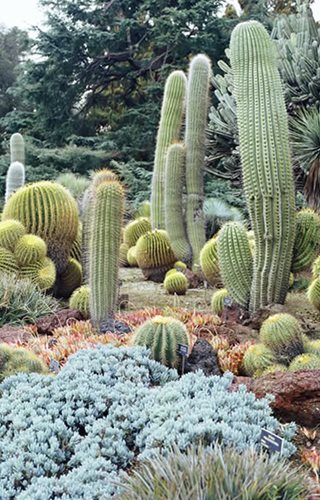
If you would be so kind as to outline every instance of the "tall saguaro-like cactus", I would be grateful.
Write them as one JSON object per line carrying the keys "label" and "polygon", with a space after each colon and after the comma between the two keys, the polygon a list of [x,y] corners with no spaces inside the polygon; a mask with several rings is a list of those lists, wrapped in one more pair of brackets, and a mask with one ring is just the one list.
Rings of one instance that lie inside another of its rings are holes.
{"label": "tall saguaro-like cactus", "polygon": [[19,162],[23,164],[24,166],[25,162],[25,147],[24,140],[21,134],[19,133],[13,133],[10,139],[10,165],[14,162]]}
{"label": "tall saguaro-like cactus", "polygon": [[231,62],[234,79],[234,91],[237,104],[237,111],[244,189],[255,239],[255,249],[250,304],[250,310],[254,311],[271,303],[283,303],[287,294],[295,233],[295,204],[293,175],[289,150],[287,114],[277,64],[275,48],[265,28],[255,20],[238,24],[231,35]]}
{"label": "tall saguaro-like cactus", "polygon": [[93,203],[92,207],[90,211],[92,217],[91,221],[89,251],[89,283],[91,292],[90,295],[90,312],[93,322],[98,326],[112,318],[115,311],[118,288],[119,256],[119,252],[121,240],[121,231],[124,206],[124,192],[121,184],[117,181],[106,181],[98,185],[94,192]]}
{"label": "tall saguaro-like cactus", "polygon": [[200,256],[200,252],[206,241],[203,207],[204,192],[203,191],[203,178],[205,154],[205,131],[207,124],[209,89],[211,73],[211,66],[209,58],[203,54],[199,54],[192,59],[189,70],[188,77],[187,95],[186,104],[186,125],[185,134],[186,156],[186,180],[187,198],[186,217],[188,238],[192,249],[194,270],[200,267],[199,260]]}
{"label": "tall saguaro-like cactus", "polygon": [[8,169],[6,177],[6,182],[5,201],[7,201],[12,194],[25,184],[25,170],[24,165],[20,162],[16,161],[12,163]]}
{"label": "tall saguaro-like cactus", "polygon": [[165,229],[164,189],[164,182],[166,158],[167,149],[173,143],[179,141],[183,117],[187,82],[185,74],[181,71],[175,71],[169,75],[166,82],[161,112],[161,115],[157,138],[152,184],[151,205],[151,219],[152,229]]}

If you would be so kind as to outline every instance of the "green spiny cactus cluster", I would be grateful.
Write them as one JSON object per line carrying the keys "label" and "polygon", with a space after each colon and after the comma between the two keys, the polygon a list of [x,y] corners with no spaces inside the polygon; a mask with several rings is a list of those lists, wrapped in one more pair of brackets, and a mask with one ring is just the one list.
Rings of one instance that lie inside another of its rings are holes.
{"label": "green spiny cactus cluster", "polygon": [[0,248],[0,272],[3,273],[11,274],[12,273],[17,274],[18,272],[18,264],[14,255],[11,251],[5,248],[1,247]]}
{"label": "green spiny cactus cluster", "polygon": [[25,165],[25,147],[24,140],[21,134],[17,133],[13,133],[10,139],[10,164],[15,163],[13,162],[18,162],[24,165]]}
{"label": "green spiny cactus cluster", "polygon": [[219,279],[219,265],[218,260],[217,241],[217,237],[214,237],[209,240],[206,243],[203,247],[200,253],[200,266],[205,278],[211,286],[217,285],[216,284]]}
{"label": "green spiny cactus cluster", "polygon": [[171,144],[179,140],[182,124],[187,83],[185,74],[181,71],[175,71],[169,75],[166,82],[161,112],[160,122],[157,137],[154,165],[151,196],[151,219],[152,229],[165,229],[164,185],[164,180],[167,149]]}
{"label": "green spiny cactus cluster", "polygon": [[6,182],[5,201],[7,201],[11,195],[24,185],[25,181],[25,169],[23,164],[17,161],[15,161],[9,166],[6,177]]}
{"label": "green spiny cactus cluster", "polygon": [[150,201],[146,200],[145,200],[138,206],[134,214],[134,216],[135,218],[146,217],[150,219],[151,215],[151,206]]}
{"label": "green spiny cactus cluster", "polygon": [[261,374],[265,370],[271,366],[276,362],[273,352],[264,345],[260,343],[250,346],[245,353],[243,360],[244,369],[247,375],[252,376],[257,374]]}
{"label": "green spiny cactus cluster", "polygon": [[[287,116],[274,46],[265,28],[255,20],[236,25],[231,37],[231,62],[234,79],[234,91],[237,104],[237,114],[244,189],[255,240],[254,264],[249,307],[252,312],[269,304],[284,302],[288,288],[295,234],[295,205],[293,176],[289,149]],[[225,283],[232,297],[233,295],[229,283]]]}
{"label": "green spiny cactus cluster", "polygon": [[211,303],[211,308],[214,314],[220,315],[223,311],[224,307],[224,302],[226,298],[227,298],[229,294],[227,289],[226,288],[222,288],[222,289],[215,291],[212,296]]}
{"label": "green spiny cactus cluster", "polygon": [[289,371],[310,370],[317,369],[315,370],[320,370],[320,356],[310,353],[305,353],[300,355],[293,359],[289,366]]}
{"label": "green spiny cactus cluster", "polygon": [[83,277],[82,272],[82,268],[81,264],[77,260],[73,258],[69,258],[67,266],[63,272],[59,276],[57,287],[57,293],[60,297],[69,298],[73,291],[81,286]]}
{"label": "green spiny cactus cluster", "polygon": [[169,294],[184,295],[186,294],[189,284],[187,277],[181,272],[176,270],[173,270],[175,271],[166,276],[163,284],[165,289]]}
{"label": "green spiny cactus cluster", "polygon": [[22,223],[16,220],[9,219],[4,221],[0,222],[0,246],[13,252],[19,239],[25,235],[26,230]]}
{"label": "green spiny cactus cluster", "polygon": [[91,292],[90,295],[90,315],[94,323],[99,327],[105,321],[107,321],[113,317],[117,301],[118,285],[119,259],[119,252],[121,241],[121,231],[124,206],[124,192],[121,184],[117,181],[106,181],[99,183],[96,188],[93,183],[93,197],[92,206],[89,211],[91,215],[91,220],[89,250],[89,284]]}
{"label": "green spiny cactus cluster", "polygon": [[320,311],[320,277],[318,277],[312,281],[308,288],[307,293],[307,297],[310,303],[319,311]]}
{"label": "green spiny cactus cluster", "polygon": [[23,279],[27,279],[35,284],[42,290],[50,290],[54,286],[56,279],[56,270],[55,266],[53,262],[50,258],[46,257],[38,261],[35,261],[25,266],[20,267],[19,270],[18,276]]}
{"label": "green spiny cactus cluster", "polygon": [[136,254],[136,246],[130,247],[127,253],[127,261],[130,267],[138,267],[138,264]]}
{"label": "green spiny cactus cluster", "polygon": [[293,255],[293,259],[291,268],[292,272],[299,272],[309,267],[317,254],[320,242],[320,217],[317,213],[310,209],[304,209],[297,213],[297,221],[296,234]]}
{"label": "green spiny cactus cluster", "polygon": [[227,289],[231,298],[242,307],[247,308],[249,302],[252,279],[252,255],[250,249],[246,231],[243,225],[237,222],[229,222],[224,225],[220,231],[217,242],[218,259],[223,282]]}
{"label": "green spiny cactus cluster", "polygon": [[171,145],[168,149],[166,159],[165,182],[165,225],[172,248],[177,258],[182,261],[191,264],[192,258],[192,251],[188,240],[182,200],[183,200],[183,189],[185,182],[185,148],[183,144],[176,143]]}
{"label": "green spiny cactus cluster", "polygon": [[189,336],[186,328],[183,323],[176,319],[169,317],[157,316],[142,324],[135,332],[134,341],[134,345],[146,346],[150,349],[152,358],[169,367],[176,368],[179,366],[180,360],[178,353],[178,345],[181,344],[189,346]]}
{"label": "green spiny cactus cluster", "polygon": [[131,247],[135,246],[139,238],[144,234],[151,230],[151,224],[148,218],[144,217],[140,217],[132,221],[126,225],[124,229],[123,242],[131,248]]}
{"label": "green spiny cactus cluster", "polygon": [[14,193],[9,199],[5,205],[2,216],[2,220],[15,219],[21,222],[26,229],[26,232],[34,234],[40,237],[46,242],[49,256],[54,262],[59,274],[64,270],[67,265],[70,252],[74,241],[77,237],[79,220],[77,204],[68,191],[60,184],[49,181],[42,181],[36,183],[24,186]]}
{"label": "green spiny cactus cluster", "polygon": [[266,319],[261,326],[260,333],[260,339],[263,344],[271,350],[279,363],[288,364],[297,356],[303,353],[304,349],[304,345],[301,327],[297,319],[291,315],[286,313],[278,313],[280,314],[275,314]]}
{"label": "green spiny cactus cluster", "polygon": [[288,371],[288,367],[280,363],[276,363],[274,364],[269,366],[269,367],[262,371],[260,376],[262,376],[277,372],[284,372]]}
{"label": "green spiny cactus cluster", "polygon": [[316,340],[311,340],[305,343],[305,352],[310,354],[314,354],[318,356],[320,356],[320,339]]}
{"label": "green spiny cactus cluster", "polygon": [[47,246],[43,239],[39,237],[32,234],[24,234],[18,241],[15,247],[14,252],[18,262],[22,266],[26,266],[34,262],[43,260],[46,256],[47,252]]}
{"label": "green spiny cactus cluster", "polygon": [[176,258],[171,247],[167,233],[163,230],[155,230],[142,235],[139,239],[136,245],[136,258],[139,266],[146,278],[149,278],[162,283],[165,272],[172,267],[176,261]]}
{"label": "green spiny cactus cluster", "polygon": [[80,311],[84,318],[84,319],[88,319],[90,316],[90,289],[88,285],[84,285],[74,290],[69,300],[69,307],[76,310]]}
{"label": "green spiny cactus cluster", "polygon": [[16,347],[9,346],[8,344],[0,344],[0,383],[7,377],[14,375],[18,373],[33,373],[31,372],[47,374],[48,370],[45,365],[36,355],[29,351],[25,349]]}

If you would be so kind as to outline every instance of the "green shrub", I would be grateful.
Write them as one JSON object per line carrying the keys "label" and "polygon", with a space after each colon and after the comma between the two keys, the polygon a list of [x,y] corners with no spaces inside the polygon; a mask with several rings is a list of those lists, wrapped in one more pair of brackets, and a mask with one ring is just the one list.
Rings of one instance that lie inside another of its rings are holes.
{"label": "green shrub", "polygon": [[304,476],[301,472],[283,461],[268,460],[263,454],[258,454],[251,450],[247,450],[240,454],[232,449],[223,450],[218,446],[211,448],[206,448],[191,446],[186,453],[182,453],[176,446],[165,456],[159,455],[140,464],[131,474],[121,478],[120,491],[122,500],[199,500],[271,500],[282,499],[299,500],[307,497],[308,490]]}
{"label": "green shrub", "polygon": [[58,307],[58,302],[53,298],[42,293],[38,287],[33,284],[28,280],[17,280],[14,275],[0,274],[0,327],[7,324],[16,325],[35,322],[38,318],[54,312]]}

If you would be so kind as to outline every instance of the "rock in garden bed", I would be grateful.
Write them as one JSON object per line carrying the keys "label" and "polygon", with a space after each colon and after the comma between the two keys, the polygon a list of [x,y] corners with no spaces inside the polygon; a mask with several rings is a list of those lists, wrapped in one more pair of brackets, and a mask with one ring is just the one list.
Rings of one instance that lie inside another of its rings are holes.
{"label": "rock in garden bed", "polygon": [[267,393],[274,395],[276,399],[271,403],[275,416],[285,422],[295,421],[298,424],[309,427],[313,427],[319,425],[320,421],[320,370],[305,370],[307,371],[287,372],[289,373],[278,372],[270,374],[260,378],[254,379],[247,377],[235,377],[233,383],[235,389],[242,383],[259,398],[264,397]]}
{"label": "rock in garden bed", "polygon": [[8,325],[6,325],[0,328],[0,343],[9,343],[24,342],[28,340],[31,336],[28,332],[23,329],[23,327],[19,327]]}
{"label": "rock in garden bed", "polygon": [[53,331],[54,330],[59,327],[63,327],[72,323],[76,321],[84,319],[81,313],[78,311],[70,309],[61,309],[55,313],[44,317],[38,320],[36,324],[37,333],[43,335],[52,335]]}
{"label": "rock in garden bed", "polygon": [[197,370],[201,370],[207,375],[221,375],[222,373],[219,367],[216,353],[211,346],[206,340],[202,339],[198,339],[195,343],[191,353],[186,362],[185,373],[192,372],[196,372]]}

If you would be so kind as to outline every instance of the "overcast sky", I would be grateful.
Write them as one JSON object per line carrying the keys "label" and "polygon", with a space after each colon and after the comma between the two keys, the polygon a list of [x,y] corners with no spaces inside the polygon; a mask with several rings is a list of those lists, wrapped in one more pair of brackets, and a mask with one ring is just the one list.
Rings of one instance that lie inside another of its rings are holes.
{"label": "overcast sky", "polygon": [[[16,26],[26,29],[30,28],[34,25],[41,23],[42,15],[37,0],[0,0],[0,23],[9,27]],[[317,20],[320,20],[320,0],[315,0],[312,7]],[[232,0],[233,4],[238,0]]]}

